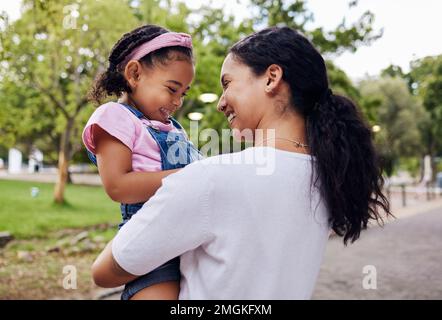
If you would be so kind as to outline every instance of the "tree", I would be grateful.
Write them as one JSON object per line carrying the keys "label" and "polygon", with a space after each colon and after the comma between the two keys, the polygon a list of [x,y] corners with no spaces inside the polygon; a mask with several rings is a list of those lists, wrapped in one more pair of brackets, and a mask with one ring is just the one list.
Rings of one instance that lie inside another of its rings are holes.
{"label": "tree", "polygon": [[[383,30],[376,32],[373,28],[374,14],[368,11],[363,14],[356,22],[348,26],[344,17],[342,21],[334,30],[326,31],[321,27],[317,27],[313,29],[308,29],[308,23],[314,21],[314,14],[307,9],[305,0],[250,0],[253,11],[257,13],[254,17],[255,25],[260,26],[269,26],[281,24],[291,27],[305,34],[319,50],[324,54],[328,54],[332,53],[338,55],[346,51],[350,51],[355,52],[360,45],[368,45],[382,36]],[[349,7],[356,6],[358,1],[349,1]]]}
{"label": "tree", "polygon": [[[337,56],[346,51],[355,52],[357,48],[363,45],[369,45],[381,37],[383,32],[382,29],[378,31],[373,29],[374,15],[368,11],[362,14],[357,21],[347,26],[345,16],[341,23],[332,30],[327,31],[322,27],[310,28],[308,24],[314,21],[314,14],[307,9],[306,1],[302,0],[251,0],[251,11],[257,13],[252,17],[254,29],[260,29],[267,26],[278,25],[285,25],[294,29],[304,34],[324,56],[329,58]],[[360,102],[362,98],[358,90],[347,76],[344,71],[338,68],[332,61],[326,60],[330,85],[334,92],[345,95],[349,97],[362,107],[363,111],[371,121],[372,116],[367,104]],[[356,6],[358,1],[349,1],[349,7]]]}
{"label": "tree", "polygon": [[421,101],[425,109],[426,114],[425,121],[420,122],[420,129],[422,138],[422,142],[424,146],[423,155],[430,155],[432,160],[432,170],[433,174],[432,179],[434,182],[437,172],[436,156],[442,154],[442,130],[441,128],[442,118],[442,55],[437,56],[430,56],[410,62],[410,72],[404,73],[400,67],[392,65],[382,71],[382,74],[394,75],[405,79],[408,84],[409,90],[415,97]]}
{"label": "tree", "polygon": [[403,71],[401,67],[396,65],[391,65],[381,71],[381,76],[384,77],[388,76],[393,77],[399,77],[407,80],[407,76]]}
{"label": "tree", "polygon": [[421,99],[426,111],[428,115],[427,120],[421,127],[422,134],[424,138],[425,152],[431,156],[432,162],[432,180],[435,181],[437,172],[437,165],[435,159],[437,155],[442,155],[442,55],[427,57],[414,61],[410,64],[411,69],[407,76],[411,92]]}
{"label": "tree", "polygon": [[375,141],[378,146],[379,151],[383,159],[387,174],[390,176],[400,157],[420,157],[422,153],[422,138],[419,128],[426,120],[426,113],[418,99],[412,96],[408,90],[407,84],[404,79],[398,78],[387,77],[362,81],[359,88],[363,96],[366,97],[364,101],[371,104],[371,110],[374,116],[374,123],[380,126],[381,130],[376,133]]}
{"label": "tree", "polygon": [[[3,52],[1,67],[1,74],[4,82],[1,96],[8,96],[6,107],[9,119],[19,120],[24,122],[11,132],[19,133],[16,138],[32,138],[39,141],[38,134],[46,133],[58,141],[58,177],[54,192],[54,200],[59,203],[64,203],[64,191],[67,178],[69,162],[74,152],[81,147],[80,138],[81,126],[89,113],[86,109],[89,105],[86,94],[96,73],[104,68],[110,45],[116,41],[123,33],[136,26],[137,22],[126,2],[114,0],[99,2],[89,0],[73,2],[67,0],[47,1],[35,1],[27,0],[22,3],[24,11],[20,19],[11,24],[7,23],[4,28],[1,45]],[[25,125],[34,121],[30,128]]]}

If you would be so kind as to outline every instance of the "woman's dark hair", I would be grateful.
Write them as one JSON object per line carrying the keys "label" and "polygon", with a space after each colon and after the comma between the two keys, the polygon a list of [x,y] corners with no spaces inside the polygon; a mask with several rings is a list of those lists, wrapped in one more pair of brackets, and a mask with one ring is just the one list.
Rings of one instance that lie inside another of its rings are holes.
{"label": "woman's dark hair", "polygon": [[[123,74],[123,70],[119,70],[118,65],[123,62],[127,55],[131,53],[133,49],[148,41],[153,39],[162,34],[169,32],[167,29],[154,25],[143,25],[123,35],[121,39],[113,46],[108,59],[109,65],[107,69],[97,77],[88,96],[90,100],[99,104],[104,97],[112,95],[120,96],[122,92],[132,92]],[[186,47],[176,46],[172,46],[159,49],[151,52],[139,60],[146,66],[153,67],[157,62],[164,65],[171,60],[188,60],[193,63],[193,55],[192,50]]]}
{"label": "woman's dark hair", "polygon": [[234,45],[230,50],[233,58],[249,67],[256,76],[263,75],[271,64],[278,64],[283,69],[283,79],[291,89],[291,104],[297,113],[305,117],[308,143],[311,155],[317,160],[312,162],[316,173],[313,185],[319,188],[330,214],[330,225],[336,234],[343,237],[345,245],[349,239],[353,242],[359,238],[361,230],[366,229],[368,221],[372,219],[383,223],[381,208],[386,216],[391,215],[388,199],[382,193],[383,180],[380,162],[373,145],[371,131],[353,102],[345,97],[333,94],[329,88],[326,66],[323,57],[303,35],[288,27],[271,27],[246,37]]}

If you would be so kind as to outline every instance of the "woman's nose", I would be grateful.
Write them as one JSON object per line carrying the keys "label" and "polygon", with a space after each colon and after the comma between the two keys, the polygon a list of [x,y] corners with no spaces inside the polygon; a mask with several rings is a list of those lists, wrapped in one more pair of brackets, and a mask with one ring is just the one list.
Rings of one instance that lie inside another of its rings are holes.
{"label": "woman's nose", "polygon": [[220,100],[218,101],[217,110],[221,112],[224,112],[226,108],[226,104],[225,101],[224,96],[221,96]]}

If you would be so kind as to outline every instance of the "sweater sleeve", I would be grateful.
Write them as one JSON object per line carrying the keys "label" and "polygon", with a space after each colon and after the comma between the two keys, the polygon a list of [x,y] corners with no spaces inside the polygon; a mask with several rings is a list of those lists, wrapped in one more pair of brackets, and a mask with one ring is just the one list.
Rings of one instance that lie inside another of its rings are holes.
{"label": "sweater sleeve", "polygon": [[112,251],[114,258],[121,267],[128,272],[135,275],[143,275],[153,270],[171,259],[197,247],[209,240],[209,212],[208,207],[211,190],[210,181],[207,172],[201,172],[208,170],[198,161],[189,165],[180,171],[163,179],[163,185],[151,199],[123,226],[115,237],[112,244]]}

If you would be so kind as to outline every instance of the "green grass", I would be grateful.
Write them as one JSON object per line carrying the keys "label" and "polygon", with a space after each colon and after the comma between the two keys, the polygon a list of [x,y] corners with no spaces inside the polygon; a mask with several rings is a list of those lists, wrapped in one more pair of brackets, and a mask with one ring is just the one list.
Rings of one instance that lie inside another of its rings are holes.
{"label": "green grass", "polygon": [[[46,237],[49,232],[62,229],[73,228],[82,228],[105,223],[117,224],[120,220],[119,207],[118,203],[113,202],[105,193],[102,187],[88,186],[68,185],[65,192],[65,198],[68,202],[63,205],[58,205],[53,202],[53,194],[54,184],[17,181],[0,180],[0,231],[10,231],[16,239],[24,239],[34,237]],[[31,196],[31,187],[39,187],[39,195],[33,199]]]}

